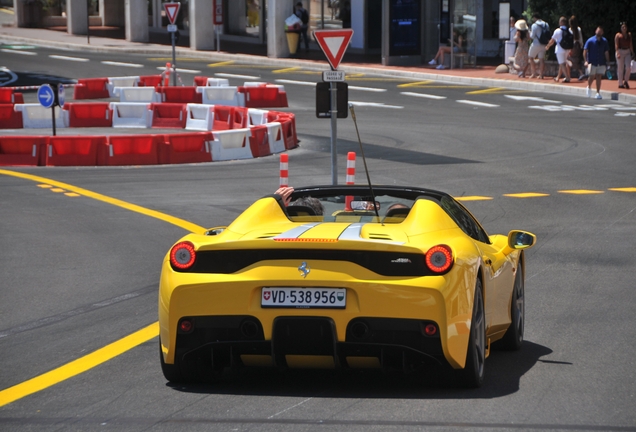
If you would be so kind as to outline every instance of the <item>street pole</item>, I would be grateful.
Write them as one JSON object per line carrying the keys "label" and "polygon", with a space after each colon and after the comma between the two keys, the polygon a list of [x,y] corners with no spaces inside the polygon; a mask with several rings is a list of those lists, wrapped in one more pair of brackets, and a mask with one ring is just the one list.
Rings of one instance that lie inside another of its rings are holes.
{"label": "street pole", "polygon": [[173,86],[177,86],[176,67],[176,38],[175,33],[177,32],[171,32],[172,52],[172,60]]}
{"label": "street pole", "polygon": [[55,111],[55,104],[51,107],[52,117],[52,128],[53,136],[56,136]]}
{"label": "street pole", "polygon": [[330,84],[330,90],[331,108],[330,112],[331,124],[331,163],[332,185],[338,185],[337,160],[337,83],[333,81]]}

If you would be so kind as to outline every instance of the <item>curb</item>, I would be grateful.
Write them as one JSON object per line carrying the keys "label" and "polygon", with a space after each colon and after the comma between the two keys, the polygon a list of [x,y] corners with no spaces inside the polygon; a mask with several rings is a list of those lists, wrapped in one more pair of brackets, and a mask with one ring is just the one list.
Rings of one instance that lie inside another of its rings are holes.
{"label": "curb", "polygon": [[[456,84],[475,85],[489,87],[498,87],[515,90],[524,90],[581,97],[587,99],[585,88],[554,84],[547,84],[531,82],[519,82],[512,80],[455,76],[444,74],[385,68],[381,69],[367,66],[359,66],[348,64],[341,64],[341,70],[350,73],[370,73],[384,76],[436,81]],[[120,52],[149,55],[157,54],[166,55],[172,53],[172,48],[159,45],[108,46],[108,47],[44,40],[4,34],[0,34],[0,42],[6,42],[30,44],[48,48],[68,50],[80,50],[85,52],[102,53],[116,53]],[[272,58],[246,54],[222,53],[211,51],[198,51],[187,48],[176,48],[175,55],[185,55],[200,60],[235,61],[259,65],[297,67],[300,61],[304,68],[311,70],[326,70],[326,65],[321,62],[311,60]],[[600,90],[604,100],[616,101],[626,103],[636,103],[636,95]]]}

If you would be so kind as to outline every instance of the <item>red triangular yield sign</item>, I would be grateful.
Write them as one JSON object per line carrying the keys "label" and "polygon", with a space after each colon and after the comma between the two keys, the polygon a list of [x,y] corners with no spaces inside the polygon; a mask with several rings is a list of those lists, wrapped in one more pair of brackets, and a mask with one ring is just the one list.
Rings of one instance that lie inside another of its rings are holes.
{"label": "red triangular yield sign", "polygon": [[164,3],[164,7],[166,11],[167,16],[169,20],[170,24],[174,24],[180,8],[180,4],[179,2],[175,2],[173,3]]}
{"label": "red triangular yield sign", "polygon": [[353,29],[343,29],[341,30],[318,30],[314,31],[314,37],[315,39],[326,56],[333,70],[336,70],[340,63],[349,44],[353,34]]}

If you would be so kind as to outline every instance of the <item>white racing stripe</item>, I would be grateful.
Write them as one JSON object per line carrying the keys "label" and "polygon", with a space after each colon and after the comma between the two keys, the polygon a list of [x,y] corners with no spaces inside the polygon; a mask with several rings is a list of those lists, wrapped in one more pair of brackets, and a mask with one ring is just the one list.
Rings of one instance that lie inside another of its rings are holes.
{"label": "white racing stripe", "polygon": [[33,56],[38,54],[35,52],[26,51],[10,49],[0,49],[1,52],[9,53],[13,53],[23,55],[29,55]]}
{"label": "white racing stripe", "polygon": [[49,58],[64,60],[70,61],[81,62],[89,62],[90,60],[85,58],[71,57],[67,56],[55,55],[49,55]]}
{"label": "white racing stripe", "polygon": [[293,80],[279,79],[278,79],[274,81],[278,83],[297,85],[310,86],[316,86],[317,82],[310,82]]}
{"label": "white racing stripe", "polygon": [[350,90],[354,90],[372,92],[385,92],[388,90],[386,89],[374,88],[364,87],[352,86],[348,86],[349,91]]}
{"label": "white racing stripe", "polygon": [[427,94],[412,92],[401,92],[402,95],[416,97],[431,99],[438,100],[442,100],[448,98],[445,96],[441,96],[437,95]]}
{"label": "white racing stripe", "polygon": [[145,66],[141,64],[124,63],[122,62],[106,61],[101,61],[102,64],[107,65],[117,66],[126,67],[141,68]]}
{"label": "white racing stripe", "polygon": [[467,100],[457,100],[456,102],[463,104],[471,105],[481,107],[494,108],[499,107],[499,105],[486,103],[482,102]]}
{"label": "white racing stripe", "polygon": [[392,109],[401,109],[405,108],[403,106],[387,105],[383,103],[363,102],[349,101],[349,104],[356,106],[369,107],[385,108]]}
{"label": "white racing stripe", "polygon": [[260,76],[239,75],[236,74],[220,73],[215,73],[215,77],[216,76],[227,78],[235,78],[253,80],[260,79]]}
{"label": "white racing stripe", "polygon": [[[185,73],[196,74],[201,73],[201,70],[182,69],[182,68],[177,67],[176,69],[177,73]],[[166,67],[157,67],[158,70],[166,70]],[[171,68],[171,71],[174,71],[175,69],[176,68]]]}

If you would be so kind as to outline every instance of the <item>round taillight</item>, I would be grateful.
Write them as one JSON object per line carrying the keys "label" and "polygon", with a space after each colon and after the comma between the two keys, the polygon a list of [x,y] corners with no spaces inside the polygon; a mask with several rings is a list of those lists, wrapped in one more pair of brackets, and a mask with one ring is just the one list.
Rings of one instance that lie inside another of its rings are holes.
{"label": "round taillight", "polygon": [[181,270],[185,270],[189,268],[194,264],[196,258],[196,254],[193,243],[187,242],[180,242],[175,245],[171,250],[170,255],[170,261],[174,268]]}
{"label": "round taillight", "polygon": [[189,332],[193,329],[193,325],[192,321],[188,320],[189,319],[185,319],[181,321],[179,325],[179,329],[183,332]]}
{"label": "round taillight", "polygon": [[437,326],[433,324],[427,324],[424,328],[424,333],[428,336],[435,336],[437,333]]}
{"label": "round taillight", "polygon": [[436,273],[443,273],[449,270],[453,263],[453,258],[452,251],[449,246],[445,245],[437,245],[430,249],[426,254],[426,263],[430,270]]}

